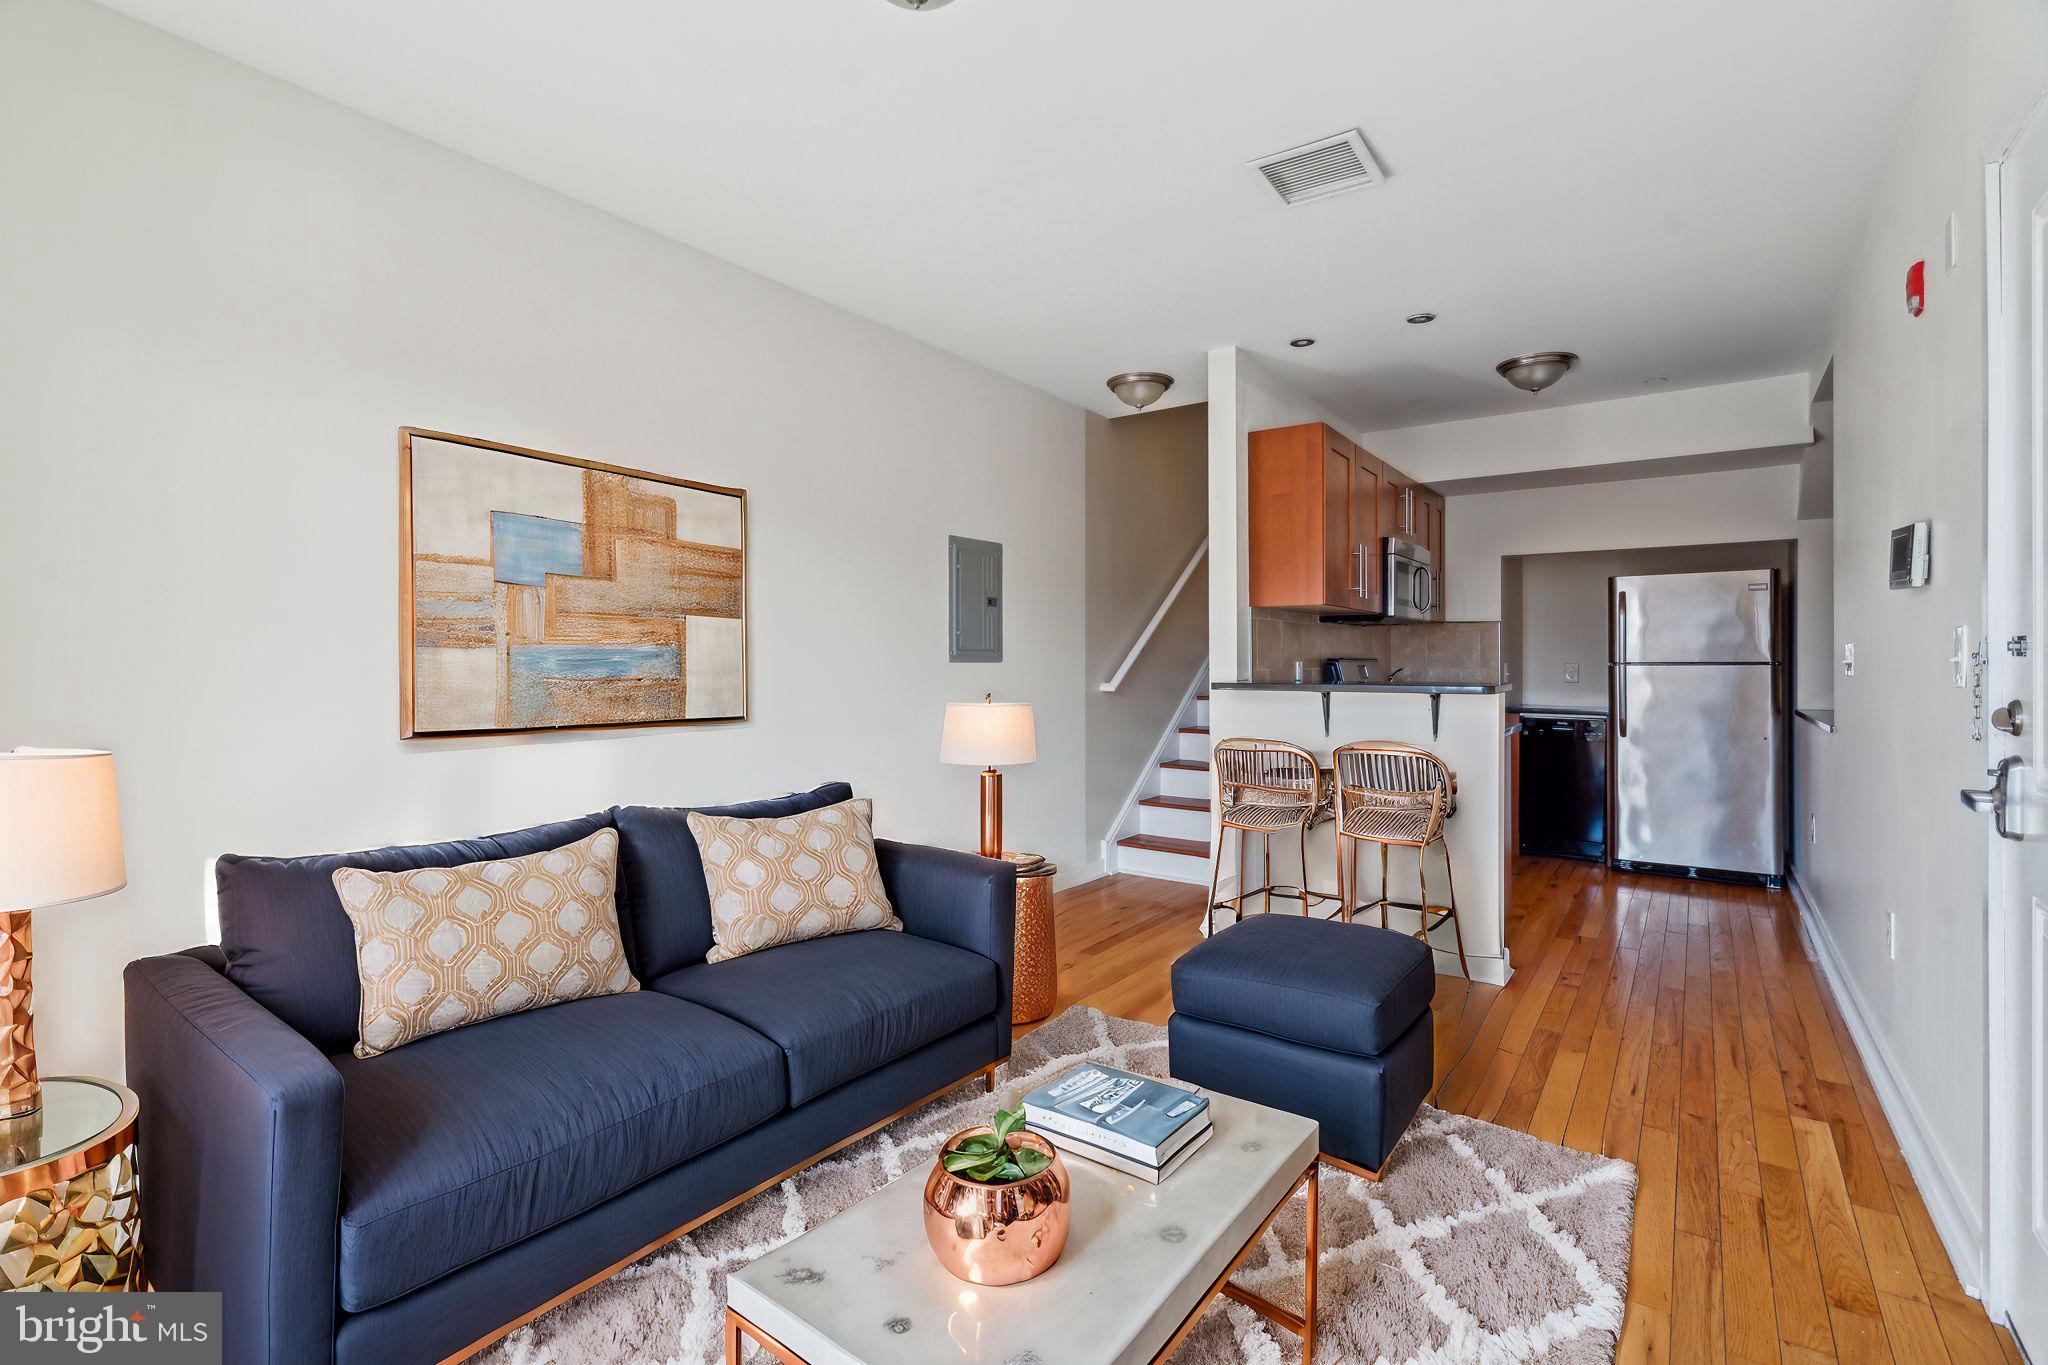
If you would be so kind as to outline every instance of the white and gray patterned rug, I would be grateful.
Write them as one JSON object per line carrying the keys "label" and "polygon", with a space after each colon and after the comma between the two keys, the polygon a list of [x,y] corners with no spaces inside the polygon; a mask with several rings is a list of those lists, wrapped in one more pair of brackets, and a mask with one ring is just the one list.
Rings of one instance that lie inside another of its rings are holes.
{"label": "white and gray patterned rug", "polygon": [[[1622,1318],[1637,1174],[1630,1164],[1575,1151],[1491,1124],[1424,1107],[1379,1184],[1323,1168],[1317,1359],[1348,1362],[1604,1364],[1613,1361]],[[894,1177],[926,1171],[945,1137],[990,1113],[991,1101],[976,1084],[962,1087],[655,1253],[517,1331],[480,1359],[490,1365],[596,1365],[610,1362],[721,1363],[725,1274],[853,1204]],[[1095,1058],[1143,1075],[1166,1075],[1166,1030],[1076,1006],[1019,1040],[994,1098],[1008,1104],[1081,1059]],[[1298,1340],[1241,1305],[1220,1298],[1172,1358],[1183,1365],[1293,1365],[1300,1357]],[[1283,1305],[1299,1305],[1303,1290],[1303,1203],[1298,1197],[1237,1274],[1237,1281]]]}

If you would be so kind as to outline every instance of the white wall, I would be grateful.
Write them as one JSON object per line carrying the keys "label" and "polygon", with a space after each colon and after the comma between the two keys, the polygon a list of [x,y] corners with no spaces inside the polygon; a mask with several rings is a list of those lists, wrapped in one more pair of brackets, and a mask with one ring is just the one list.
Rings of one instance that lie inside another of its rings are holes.
{"label": "white wall", "polygon": [[1526,412],[1372,432],[1361,438],[1366,448],[1414,478],[1430,483],[1561,469],[1807,445],[1812,433],[1807,423],[1809,388],[1805,374],[1790,375],[1681,390],[1660,390],[1632,398],[1571,404],[1563,387]]}
{"label": "white wall", "polygon": [[[106,745],[118,754],[131,882],[117,897],[37,917],[39,1037],[47,1070],[120,1073],[120,965],[200,939],[202,867],[217,851],[308,852],[505,828],[621,802],[691,802],[753,796],[843,777],[876,798],[881,833],[971,847],[976,776],[935,761],[943,702],[993,692],[1037,705],[1040,761],[1009,775],[1007,816],[1014,843],[1079,867],[1083,856],[1082,412],[1038,392],[82,2],[18,0],[0,11],[0,361],[1,743]],[[749,488],[752,721],[743,725],[520,739],[401,743],[396,737],[396,428],[410,422]],[[945,663],[947,533],[1007,545],[1007,663],[980,667]]]}
{"label": "white wall", "polygon": [[[1981,636],[1984,550],[1985,362],[1983,166],[2048,81],[2048,11],[2035,0],[1960,0],[1842,276],[1828,335],[1833,374],[1835,620],[1838,638],[1857,645],[1857,675],[1834,679],[1837,732],[1804,740],[1821,768],[1806,791],[1819,825],[1818,846],[1802,851],[1799,874],[1824,923],[1827,948],[1848,987],[1846,1006],[1873,1034],[1872,1072],[1897,1097],[1890,1115],[1965,1282],[1980,1274],[1987,1181],[1985,827],[1957,804],[1956,789],[1984,784],[1985,746],[1971,738],[1971,693],[1950,681],[1951,632],[1958,624]],[[1890,592],[1885,585],[1888,529],[1921,518],[1933,520],[1933,581],[1920,591]],[[1929,300],[1924,316],[1909,318],[1902,305],[1905,267],[1927,261]],[[1962,259],[1952,274],[1942,270],[1944,222],[1956,214]],[[1897,913],[1897,959],[1886,953],[1885,912]]]}

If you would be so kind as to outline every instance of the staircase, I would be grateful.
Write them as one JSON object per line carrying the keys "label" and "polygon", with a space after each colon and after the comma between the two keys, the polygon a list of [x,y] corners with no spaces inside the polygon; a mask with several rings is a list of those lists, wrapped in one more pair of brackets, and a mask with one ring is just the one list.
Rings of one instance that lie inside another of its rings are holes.
{"label": "staircase", "polygon": [[1207,886],[1209,877],[1212,789],[1206,679],[1198,681],[1155,752],[1153,764],[1141,780],[1117,827],[1113,851],[1114,871]]}

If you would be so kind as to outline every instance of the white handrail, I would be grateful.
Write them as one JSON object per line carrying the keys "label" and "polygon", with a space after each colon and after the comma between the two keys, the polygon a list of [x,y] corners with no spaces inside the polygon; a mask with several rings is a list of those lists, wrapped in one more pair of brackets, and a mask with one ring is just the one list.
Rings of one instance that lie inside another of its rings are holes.
{"label": "white handrail", "polygon": [[1208,548],[1206,536],[1149,621],[1138,639],[1112,677],[1099,686],[1103,693],[1114,693],[1131,670],[1179,596],[1206,555]]}

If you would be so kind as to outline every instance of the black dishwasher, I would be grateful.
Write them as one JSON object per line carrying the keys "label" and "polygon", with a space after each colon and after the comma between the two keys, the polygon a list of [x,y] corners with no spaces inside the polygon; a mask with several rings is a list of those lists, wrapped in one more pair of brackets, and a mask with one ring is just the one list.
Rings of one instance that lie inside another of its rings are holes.
{"label": "black dishwasher", "polygon": [[1607,763],[1607,717],[1590,715],[1545,715],[1523,712],[1520,758],[1519,819],[1521,850],[1524,855],[1561,857],[1604,861],[1606,854]]}

